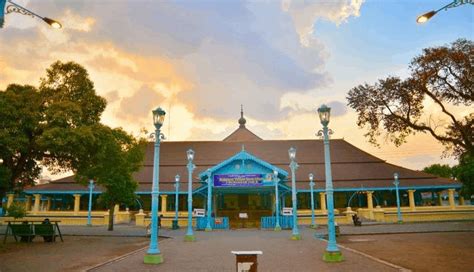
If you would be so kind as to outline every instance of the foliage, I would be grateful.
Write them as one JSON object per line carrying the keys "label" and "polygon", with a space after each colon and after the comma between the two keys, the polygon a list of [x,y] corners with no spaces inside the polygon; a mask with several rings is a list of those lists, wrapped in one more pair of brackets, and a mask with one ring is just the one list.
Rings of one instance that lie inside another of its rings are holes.
{"label": "foliage", "polygon": [[111,214],[109,222],[109,230],[113,230],[113,213],[115,204],[133,204],[136,198],[135,191],[138,185],[131,174],[138,171],[142,164],[146,142],[144,139],[136,139],[121,129],[112,129],[106,126],[101,125],[87,126],[88,132],[81,135],[87,135],[87,140],[85,141],[89,146],[81,148],[79,153],[77,150],[78,160],[74,163],[73,168],[76,169],[76,178],[82,183],[86,183],[88,179],[93,179],[106,190],[100,195],[100,201],[106,205],[110,210]]}
{"label": "foliage", "polygon": [[463,183],[463,187],[461,190],[461,192],[464,196],[469,197],[474,194],[474,155],[470,154],[466,154],[461,157],[460,162],[458,166],[454,167],[454,172],[457,179]]}
{"label": "foliage", "polygon": [[449,165],[445,164],[444,165],[438,164],[433,164],[429,166],[424,168],[423,171],[440,177],[451,178],[455,177],[455,175],[453,169]]}
{"label": "foliage", "polygon": [[[450,152],[459,158],[463,154],[473,152],[474,132],[474,113],[470,110],[462,117],[454,115],[472,106],[474,99],[474,75],[473,66],[469,57],[474,50],[474,44],[471,40],[460,39],[447,46],[424,49],[422,54],[414,58],[409,66],[410,74],[406,79],[392,76],[380,80],[373,85],[365,84],[352,88],[349,92],[347,97],[349,106],[353,108],[358,114],[357,126],[369,128],[366,135],[371,143],[377,144],[377,138],[384,132],[387,138],[398,146],[406,141],[406,137],[417,132],[427,133],[446,146],[446,151]],[[430,102],[439,108],[445,120],[441,119],[435,121],[424,106]]]}
{"label": "foliage", "polygon": [[25,217],[26,215],[26,210],[24,206],[25,205],[18,204],[14,202],[7,208],[7,215],[16,219]]}
{"label": "foliage", "polygon": [[[79,134],[86,132],[85,126],[90,126],[98,123],[106,105],[106,100],[96,94],[93,83],[89,78],[87,71],[81,66],[73,62],[63,63],[57,60],[46,72],[46,77],[41,79],[39,88],[27,85],[9,84],[5,91],[0,91],[0,158],[4,161],[1,167],[7,169],[1,173],[7,181],[0,189],[0,197],[4,196],[6,191],[21,190],[23,186],[32,184],[41,172],[41,164],[48,166],[50,170],[57,172],[71,169],[77,158],[70,146],[81,146],[81,142],[76,142],[85,136]],[[66,150],[59,147],[66,147],[65,143],[70,144]]]}

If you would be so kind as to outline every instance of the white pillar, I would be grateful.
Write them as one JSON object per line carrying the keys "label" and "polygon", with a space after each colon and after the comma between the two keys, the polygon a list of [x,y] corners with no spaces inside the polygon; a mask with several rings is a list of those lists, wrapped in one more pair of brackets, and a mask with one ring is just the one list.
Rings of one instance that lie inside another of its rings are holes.
{"label": "white pillar", "polygon": [[167,199],[168,195],[161,195],[161,200],[162,214],[166,213],[167,211]]}
{"label": "white pillar", "polygon": [[366,192],[367,196],[367,200],[368,206],[367,205],[368,210],[373,210],[373,191],[368,191]]}
{"label": "white pillar", "polygon": [[75,194],[73,195],[74,197],[74,213],[77,214],[80,210],[80,201],[81,195],[79,194]]}
{"label": "white pillar", "polygon": [[449,205],[451,209],[455,209],[455,202],[454,195],[455,189],[448,189],[448,193]]}
{"label": "white pillar", "polygon": [[15,195],[13,194],[7,194],[7,200],[8,198],[7,202],[7,206],[6,207],[8,208],[13,204],[14,198]]}
{"label": "white pillar", "polygon": [[40,209],[40,206],[41,194],[34,194],[34,198],[35,198],[34,202],[33,213],[38,213]]}
{"label": "white pillar", "polygon": [[325,212],[327,210],[326,205],[326,201],[325,192],[321,192],[319,193],[320,195],[321,210]]}
{"label": "white pillar", "polygon": [[411,211],[415,210],[415,203],[414,192],[417,190],[408,190],[409,202],[409,206]]}

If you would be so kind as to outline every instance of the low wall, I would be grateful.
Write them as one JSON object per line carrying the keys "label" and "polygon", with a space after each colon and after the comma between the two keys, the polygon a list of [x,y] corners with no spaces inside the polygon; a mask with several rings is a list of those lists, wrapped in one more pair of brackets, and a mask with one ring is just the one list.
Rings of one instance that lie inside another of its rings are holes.
{"label": "low wall", "polygon": [[[447,206],[434,206],[432,207],[418,207],[414,210],[409,209],[401,209],[402,222],[415,222],[438,221],[447,221],[470,220],[474,220],[474,206],[456,206],[455,210]],[[377,222],[394,223],[398,221],[397,210],[396,208],[392,208],[384,209],[379,208],[373,210],[374,218]]]}
{"label": "low wall", "polygon": [[[61,220],[60,224],[65,225],[87,225],[88,213],[87,211],[81,211],[77,212],[69,211],[42,211],[38,212],[27,212],[27,217],[22,218],[15,221],[30,220],[43,220],[46,218],[53,220]],[[107,225],[109,218],[109,211],[91,211],[91,225]],[[128,211],[119,211],[114,214],[115,219],[114,222],[115,224],[120,223],[130,223],[131,219],[131,213]],[[6,221],[11,221],[15,220],[14,217],[0,217],[0,224],[6,224]]]}

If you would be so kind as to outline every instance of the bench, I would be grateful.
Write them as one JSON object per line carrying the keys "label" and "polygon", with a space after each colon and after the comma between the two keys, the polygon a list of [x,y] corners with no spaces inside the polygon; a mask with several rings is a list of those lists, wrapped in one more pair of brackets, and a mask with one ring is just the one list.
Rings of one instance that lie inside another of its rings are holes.
{"label": "bench", "polygon": [[[17,237],[20,237],[20,241],[23,242],[32,242],[32,241],[35,236],[34,231],[32,227],[32,226],[33,225],[21,223],[23,224],[10,224],[9,222],[9,226],[13,235],[15,239],[15,241],[19,241]],[[8,228],[7,226],[7,230],[8,232]],[[5,234],[5,238],[6,240],[6,236]]]}
{"label": "bench", "polygon": [[59,221],[49,221],[47,224],[43,221],[7,221],[8,223],[5,234],[4,239],[5,244],[7,237],[10,232],[14,237],[16,242],[18,242],[18,236],[21,242],[32,242],[32,241],[36,235],[43,236],[45,242],[54,242],[58,235],[63,243],[63,239],[58,224]]}

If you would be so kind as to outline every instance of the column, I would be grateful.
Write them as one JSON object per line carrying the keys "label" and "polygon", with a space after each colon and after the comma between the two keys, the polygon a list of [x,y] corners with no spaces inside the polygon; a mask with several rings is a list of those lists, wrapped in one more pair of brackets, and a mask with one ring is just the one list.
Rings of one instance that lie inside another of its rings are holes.
{"label": "column", "polygon": [[162,214],[166,213],[167,211],[167,199],[168,195],[161,195],[161,202]]}
{"label": "column", "polygon": [[415,205],[414,192],[417,190],[406,190],[408,191],[409,203],[410,210],[415,210]]}
{"label": "column", "polygon": [[449,205],[451,209],[455,209],[455,202],[454,195],[455,189],[448,189],[448,193]]}
{"label": "column", "polygon": [[28,195],[27,197],[26,195],[26,202],[25,207],[26,211],[30,211],[31,209],[32,196]]}
{"label": "column", "polygon": [[34,194],[34,199],[35,197],[34,202],[33,213],[38,213],[40,209],[40,205],[41,195],[39,194]]}
{"label": "column", "polygon": [[460,207],[461,205],[465,205],[465,200],[463,196],[459,196],[459,203]]}
{"label": "column", "polygon": [[9,208],[13,203],[14,199],[14,194],[7,194],[7,206],[5,207]]}
{"label": "column", "polygon": [[437,191],[438,201],[438,206],[442,206],[443,205],[442,198],[442,194],[440,190],[438,193]]}
{"label": "column", "polygon": [[74,197],[74,212],[75,214],[79,212],[80,210],[80,201],[81,195],[79,194],[75,194],[73,195]]}
{"label": "column", "polygon": [[50,211],[51,209],[51,197],[47,197],[47,200],[46,211]]}
{"label": "column", "polygon": [[366,192],[367,196],[367,207],[369,210],[373,210],[373,191],[368,191]]}
{"label": "column", "polygon": [[321,192],[319,193],[320,195],[320,202],[321,210],[324,212],[326,212],[327,208],[326,207],[326,201],[325,192]]}

